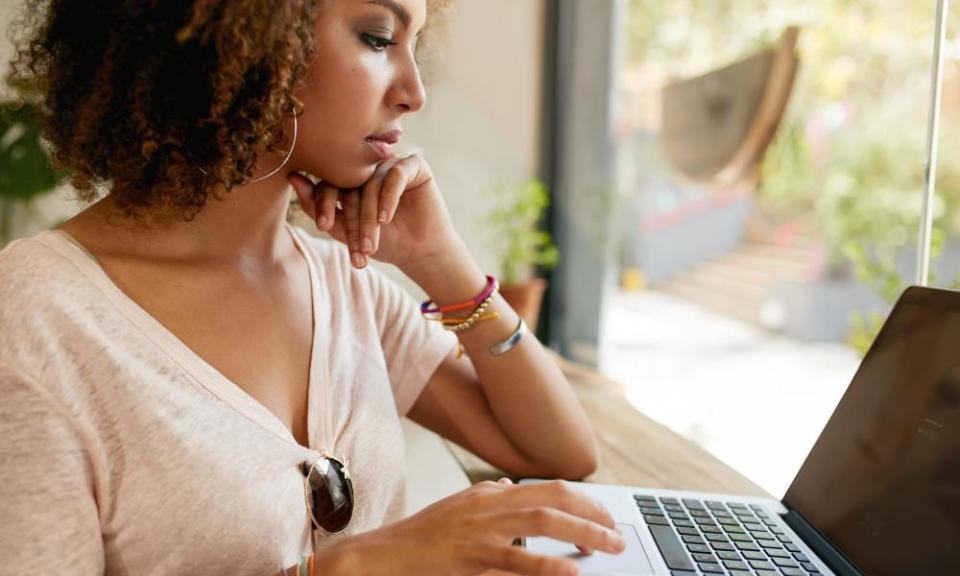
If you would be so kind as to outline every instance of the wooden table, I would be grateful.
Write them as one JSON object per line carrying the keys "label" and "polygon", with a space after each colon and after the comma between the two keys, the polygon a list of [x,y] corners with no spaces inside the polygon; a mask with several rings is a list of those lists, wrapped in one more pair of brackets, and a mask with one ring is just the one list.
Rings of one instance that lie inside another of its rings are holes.
{"label": "wooden table", "polygon": [[[770,496],[764,490],[697,445],[642,414],[628,403],[623,386],[600,375],[591,369],[553,355],[577,394],[593,426],[600,448],[600,466],[596,473],[587,478],[588,482],[703,491],[760,496]],[[510,477],[461,447],[448,442],[450,448],[461,464],[472,482]]]}

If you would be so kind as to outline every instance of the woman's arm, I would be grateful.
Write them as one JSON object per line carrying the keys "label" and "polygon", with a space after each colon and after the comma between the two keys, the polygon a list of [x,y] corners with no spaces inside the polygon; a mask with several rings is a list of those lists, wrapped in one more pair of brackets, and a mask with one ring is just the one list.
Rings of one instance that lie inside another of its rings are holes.
{"label": "woman's arm", "polygon": [[[411,412],[412,419],[471,450],[504,470],[523,475],[582,478],[597,467],[597,447],[587,420],[564,376],[532,334],[526,335],[516,347],[500,357],[491,357],[487,349],[511,335],[519,322],[516,314],[499,295],[487,310],[501,313],[498,320],[485,321],[459,335],[471,360],[446,359],[433,376]],[[485,286],[485,276],[456,231],[428,164],[416,153],[405,158],[393,157],[382,162],[360,193],[338,190],[324,183],[314,186],[307,178],[294,174],[289,178],[306,213],[316,221],[325,216],[324,230],[349,247],[355,267],[364,268],[369,257],[396,265],[442,306],[475,297]],[[339,197],[343,208],[334,208]]]}
{"label": "woman's arm", "polygon": [[[564,375],[532,333],[527,333],[513,349],[497,358],[489,354],[489,347],[506,339],[516,328],[519,316],[498,294],[487,310],[501,313],[499,319],[481,322],[458,335],[470,359],[448,356],[434,374],[409,415],[413,420],[469,449],[501,469],[518,475],[566,478],[583,478],[596,470],[598,458],[596,443],[587,419]],[[481,292],[486,282],[484,274],[461,241],[454,241],[444,257],[429,259],[403,270],[440,306],[466,300]]]}

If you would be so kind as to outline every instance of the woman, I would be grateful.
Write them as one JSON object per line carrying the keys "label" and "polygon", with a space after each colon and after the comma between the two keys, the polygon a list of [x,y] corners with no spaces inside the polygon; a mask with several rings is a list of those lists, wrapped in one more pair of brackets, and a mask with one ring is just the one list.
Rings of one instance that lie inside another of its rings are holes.
{"label": "woman", "polygon": [[[415,57],[419,34],[435,5],[424,0],[166,0],[155,2],[53,0],[45,11],[34,2],[27,9],[37,21],[13,65],[17,86],[42,100],[54,155],[84,199],[107,195],[57,229],[13,244],[0,255],[0,381],[2,438],[0,561],[4,575],[51,569],[69,574],[262,574],[308,570],[318,574],[473,574],[490,569],[532,574],[576,573],[571,560],[538,557],[510,545],[516,536],[547,535],[590,549],[617,551],[624,545],[605,509],[557,482],[515,487],[506,482],[481,484],[401,520],[405,473],[400,418],[405,415],[517,475],[577,478],[596,468],[595,440],[567,382],[477,264],[456,233],[425,160],[392,155],[403,117],[424,107],[425,97]],[[422,313],[398,287],[367,266],[369,257],[397,265],[431,296]],[[291,184],[305,212],[339,243],[317,240],[285,223]]]}

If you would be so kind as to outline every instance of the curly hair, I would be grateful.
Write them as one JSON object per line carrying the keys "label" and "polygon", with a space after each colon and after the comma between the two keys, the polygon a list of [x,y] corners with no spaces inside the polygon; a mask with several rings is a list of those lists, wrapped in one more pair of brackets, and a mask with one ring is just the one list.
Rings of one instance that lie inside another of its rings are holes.
{"label": "curly hair", "polygon": [[[126,215],[141,222],[175,218],[192,219],[209,200],[251,179],[258,156],[279,151],[288,138],[283,120],[291,114],[300,114],[304,105],[292,94],[303,85],[314,49],[313,25],[324,0],[147,0],[131,2],[116,0],[28,0],[17,28],[20,32],[8,82],[26,99],[39,103],[39,119],[55,165],[68,171],[80,200],[96,200],[104,184]],[[427,0],[430,12],[446,7],[450,0]]]}

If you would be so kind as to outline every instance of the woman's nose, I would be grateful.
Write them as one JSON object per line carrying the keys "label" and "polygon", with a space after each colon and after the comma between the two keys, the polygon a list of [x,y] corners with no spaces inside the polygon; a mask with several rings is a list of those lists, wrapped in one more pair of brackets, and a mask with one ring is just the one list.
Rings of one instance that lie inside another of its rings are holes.
{"label": "woman's nose", "polygon": [[426,95],[417,63],[411,55],[404,64],[388,96],[391,107],[398,108],[404,113],[420,111],[426,104]]}

